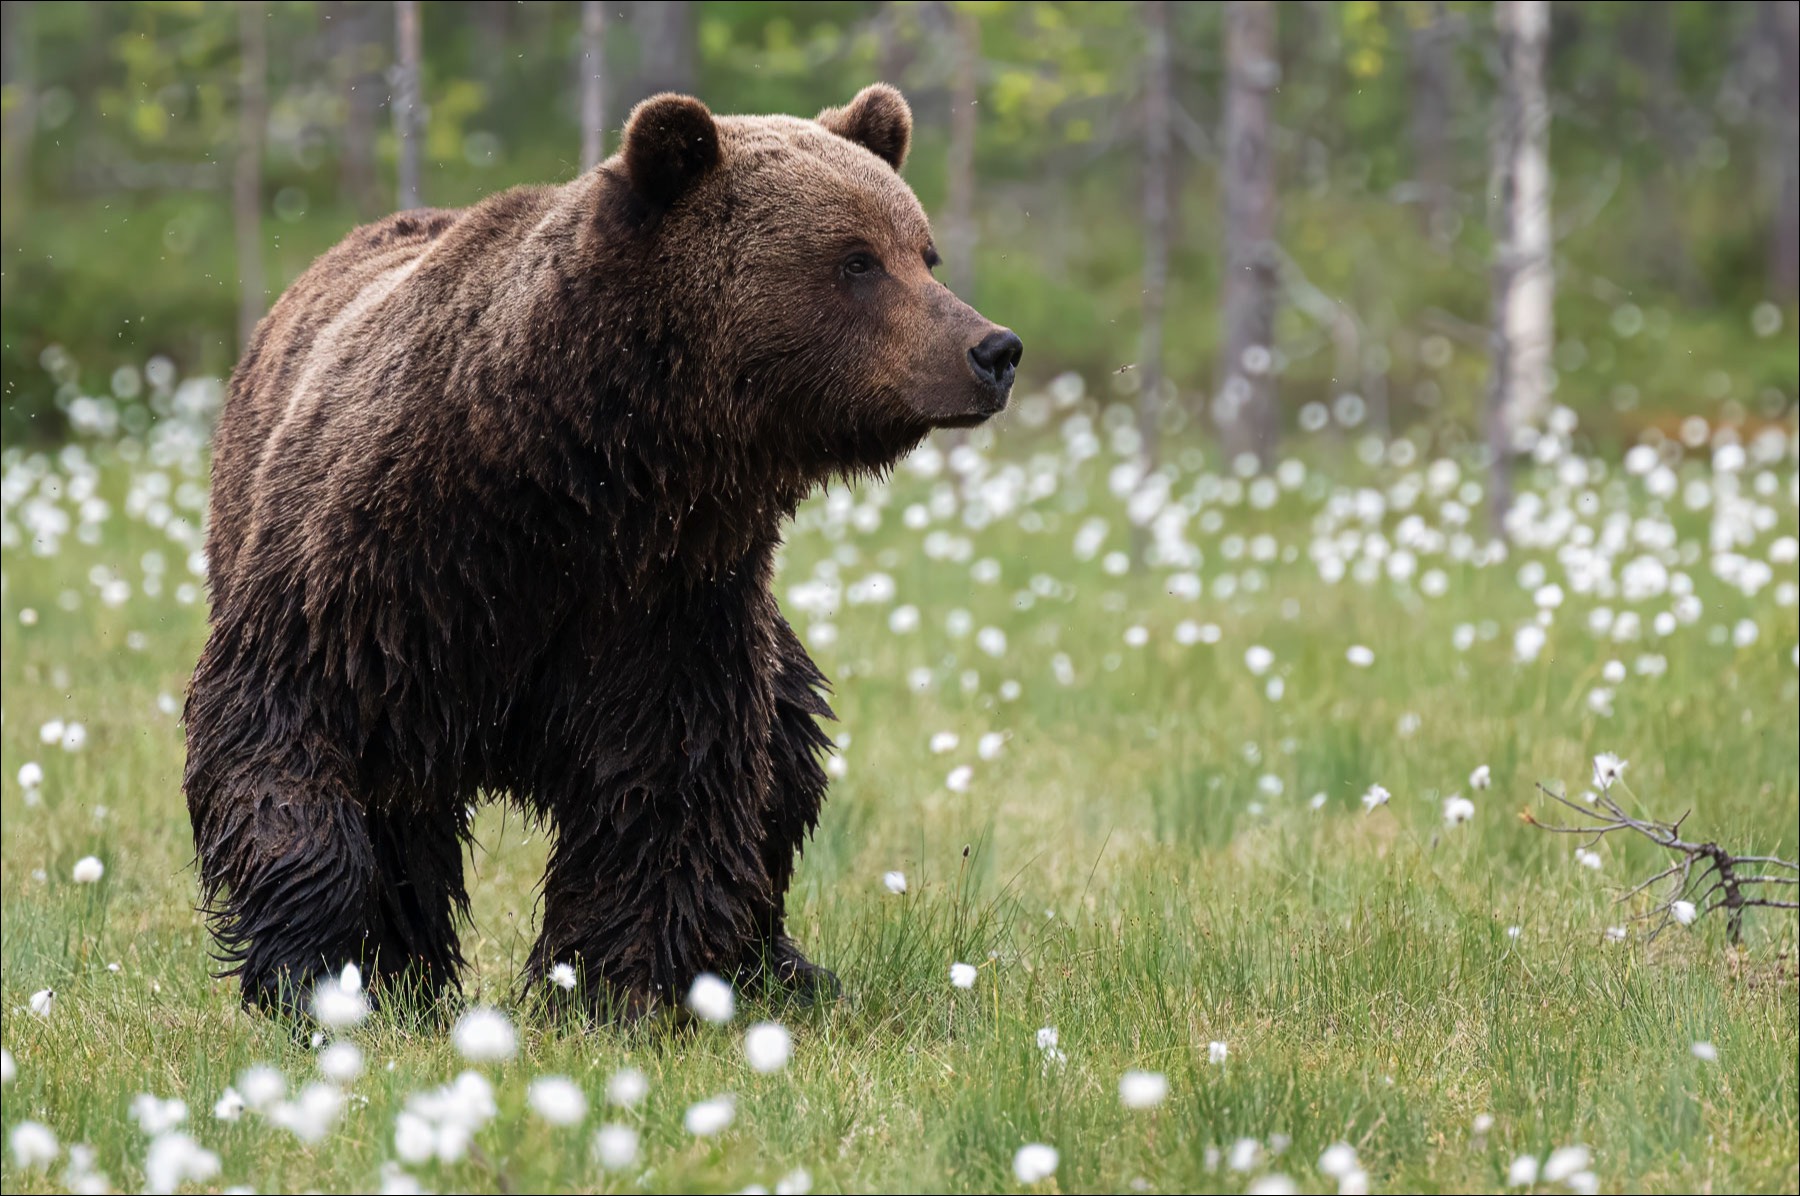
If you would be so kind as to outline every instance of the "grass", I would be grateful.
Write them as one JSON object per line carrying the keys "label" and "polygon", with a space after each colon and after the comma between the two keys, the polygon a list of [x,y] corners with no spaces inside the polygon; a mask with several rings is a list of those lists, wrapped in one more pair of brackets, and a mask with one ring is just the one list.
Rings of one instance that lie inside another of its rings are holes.
{"label": "grass", "polygon": [[[1734,952],[1717,917],[1649,941],[1612,897],[1659,866],[1648,844],[1606,841],[1598,873],[1572,863],[1574,843],[1521,822],[1539,781],[1584,788],[1595,752],[1627,756],[1631,799],[1703,837],[1793,857],[1800,811],[1792,561],[1772,547],[1795,532],[1793,434],[1776,462],[1717,479],[1703,458],[1680,473],[1713,486],[1706,505],[1658,504],[1616,468],[1571,488],[1547,472],[1525,484],[1608,548],[1608,519],[1669,528],[1702,612],[1665,637],[1651,629],[1671,594],[1633,603],[1578,594],[1564,569],[1577,534],[1485,567],[1455,557],[1456,514],[1428,490],[1411,508],[1443,543],[1416,540],[1417,576],[1322,582],[1311,551],[1328,534],[1358,552],[1401,543],[1399,492],[1425,465],[1361,467],[1324,443],[1296,450],[1325,469],[1256,510],[1190,452],[1171,489],[1200,511],[1186,526],[1206,596],[1171,596],[1168,566],[1111,574],[1104,559],[1130,543],[1125,507],[1108,486],[1114,452],[1078,462],[1084,415],[1104,442],[1114,423],[1089,398],[1037,431],[1025,412],[975,439],[975,476],[903,470],[887,487],[832,493],[801,513],[779,583],[790,616],[836,683],[844,766],[790,898],[791,923],[814,957],[840,973],[852,999],[817,1013],[745,1005],[731,1028],[618,1032],[531,1017],[514,1005],[547,844],[540,830],[492,806],[477,821],[466,999],[506,1007],[520,1023],[519,1057],[488,1068],[500,1109],[465,1160],[414,1169],[435,1190],[733,1190],[806,1170],[816,1191],[1014,1189],[1013,1152],[1029,1141],[1055,1145],[1061,1163],[1044,1190],[1242,1191],[1274,1171],[1327,1191],[1314,1160],[1335,1140],[1353,1144],[1375,1190],[1494,1190],[1516,1155],[1585,1143],[1604,1190],[1795,1190],[1800,1096],[1793,915],[1762,910]],[[215,1122],[211,1105],[247,1065],[273,1063],[296,1086],[317,1075],[306,1035],[238,1008],[232,984],[211,978],[180,785],[181,729],[157,698],[179,694],[204,637],[203,607],[175,598],[185,573],[179,486],[204,460],[100,445],[71,458],[6,456],[3,787],[0,791],[1,1036],[18,1069],[2,1096],[5,1127],[37,1119],[67,1144],[87,1142],[119,1190],[141,1189],[147,1140],[126,1112],[139,1091],[187,1101],[189,1131],[222,1160],[215,1186],[368,1191],[394,1156],[394,1118],[411,1095],[463,1070],[443,1025],[375,1016],[349,1034],[369,1060],[334,1131],[311,1145],[255,1116]],[[1743,514],[1731,492],[1773,514],[1736,552],[1773,562],[1774,579],[1752,596],[1715,575],[1707,534]],[[595,1104],[582,1128],[553,1128],[526,1107],[529,1079],[568,1074]],[[1569,591],[1536,661],[1515,660],[1512,631],[1533,619],[1531,562]],[[742,1026],[778,1016],[796,1036],[792,1065],[768,1077],[745,1066]],[[49,472],[74,525],[51,556],[33,554],[29,501]],[[589,1156],[592,1129],[609,1118],[641,1130],[639,1166],[608,1175]],[[894,579],[894,600],[810,605],[802,581],[851,583],[879,570]],[[737,1096],[736,1121],[709,1141],[682,1130],[685,1106],[724,1091]],[[1166,1074],[1170,1098],[1153,1111],[1122,1108],[1117,1082],[1132,1067]],[[604,1111],[605,1079],[627,1063],[651,1078],[641,1108]],[[1589,626],[1595,606],[1640,613],[1641,639],[1615,644]],[[1367,523],[1333,505],[1359,487],[1389,494],[1388,510]],[[80,720],[88,739],[77,752],[39,742],[47,719]],[[78,530],[85,475],[112,509],[84,544]],[[50,1190],[63,1174],[24,1169],[7,1153],[6,1191]],[[1264,1157],[1246,1174],[1217,1162],[1238,1138],[1257,1139]],[[1472,823],[1446,828],[1440,801],[1456,791],[1476,799]],[[42,763],[41,802],[28,804],[16,776],[27,760]],[[1057,1026],[1066,1063],[1047,1062],[1035,1041],[1039,1027]],[[1217,624],[1218,643],[1179,643],[1181,620]],[[1072,550],[1084,523],[1107,521],[1098,553]],[[888,630],[897,603],[920,608],[918,631]],[[88,853],[107,865],[96,886],[70,879]],[[145,553],[163,555],[161,592],[145,593]],[[980,965],[973,990],[948,984],[956,960]],[[1367,814],[1358,797],[1379,781],[1393,800]],[[930,528],[908,528],[904,510],[937,503]],[[43,987],[58,992],[48,1019],[25,1009]],[[1252,644],[1274,653],[1266,676],[1245,665]],[[1000,656],[977,645],[986,626],[1006,633]],[[1008,736],[993,760],[976,751],[986,731]],[[117,576],[131,591],[116,607],[100,591]],[[902,897],[880,883],[889,868],[908,874]],[[1345,660],[1352,643],[1374,649],[1369,668]],[[1468,789],[1478,764],[1492,767],[1492,789]],[[1615,656],[1631,674],[1614,687],[1602,675]],[[1640,675],[1636,658],[1654,654],[1667,673]],[[941,730],[961,736],[948,753],[927,747]],[[158,522],[156,472],[175,522]],[[1589,702],[1600,686],[1613,689],[1610,716]],[[945,784],[958,765],[973,768],[965,791]],[[1617,550],[1611,576],[1646,548]]]}

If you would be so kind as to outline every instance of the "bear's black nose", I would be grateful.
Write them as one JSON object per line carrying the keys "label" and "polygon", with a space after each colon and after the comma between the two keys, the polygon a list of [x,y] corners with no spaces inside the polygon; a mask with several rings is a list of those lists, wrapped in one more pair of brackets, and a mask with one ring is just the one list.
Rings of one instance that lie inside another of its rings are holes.
{"label": "bear's black nose", "polygon": [[979,379],[1003,390],[1011,386],[1015,369],[1022,355],[1022,340],[1010,330],[999,329],[987,335],[977,346],[968,350],[971,366]]}

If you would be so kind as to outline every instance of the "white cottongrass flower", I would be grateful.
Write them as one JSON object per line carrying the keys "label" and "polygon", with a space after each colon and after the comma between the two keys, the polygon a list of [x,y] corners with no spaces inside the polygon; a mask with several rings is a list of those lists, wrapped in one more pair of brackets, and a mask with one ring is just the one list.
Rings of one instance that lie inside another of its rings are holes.
{"label": "white cottongrass flower", "polygon": [[325,978],[315,986],[311,999],[311,1012],[318,1022],[326,1027],[338,1029],[359,1025],[368,1015],[370,1008],[366,995],[361,991],[361,975],[353,966],[346,968],[342,976]]}
{"label": "white cottongrass flower", "polygon": [[1354,666],[1361,668],[1371,667],[1376,657],[1373,651],[1366,646],[1358,644],[1350,647],[1346,652],[1346,660]]}
{"label": "white cottongrass flower", "polygon": [[380,1173],[379,1196],[423,1196],[427,1191],[419,1180],[394,1161],[390,1160],[383,1164]]}
{"label": "white cottongrass flower", "polygon": [[1460,795],[1452,795],[1443,800],[1443,818],[1447,827],[1455,827],[1469,821],[1474,817],[1476,810],[1474,803]]}
{"label": "white cottongrass flower", "polygon": [[1470,788],[1479,791],[1487,790],[1491,785],[1491,770],[1489,765],[1483,763],[1471,772],[1469,779]]}
{"label": "white cottongrass flower", "polygon": [[185,1133],[166,1133],[155,1138],[150,1145],[144,1166],[147,1191],[154,1193],[172,1193],[189,1184],[206,1184],[219,1175],[221,1161],[216,1154],[201,1147],[197,1141]]}
{"label": "white cottongrass flower", "polygon": [[174,1098],[166,1100],[149,1093],[139,1093],[132,1101],[129,1107],[129,1115],[146,1135],[153,1137],[172,1130],[187,1119],[188,1110],[184,1101]]}
{"label": "white cottongrass flower", "polygon": [[227,1087],[213,1106],[213,1116],[215,1120],[230,1123],[240,1120],[246,1107],[246,1100],[232,1085]]}
{"label": "white cottongrass flower", "polygon": [[975,967],[966,963],[958,962],[953,962],[950,968],[950,981],[953,986],[960,989],[971,989],[975,985],[978,974]]}
{"label": "white cottongrass flower", "polygon": [[28,1006],[31,1012],[41,1018],[47,1018],[53,1010],[56,995],[54,989],[46,988],[35,992],[28,998]]}
{"label": "white cottongrass flower", "polygon": [[1299,1188],[1289,1176],[1281,1173],[1271,1173],[1257,1178],[1245,1188],[1247,1196],[1291,1196],[1299,1192]]}
{"label": "white cottongrass flower", "polygon": [[528,1104],[539,1117],[553,1125],[566,1126],[577,1124],[585,1118],[588,1110],[587,1098],[578,1085],[564,1075],[539,1076],[531,1082],[527,1091]]}
{"label": "white cottongrass flower", "polygon": [[1019,1148],[1014,1157],[1013,1168],[1017,1180],[1022,1184],[1031,1186],[1050,1178],[1056,1171],[1059,1161],[1059,1154],[1055,1148],[1041,1143],[1030,1143]]}
{"label": "white cottongrass flower", "polygon": [[1241,1137],[1232,1144],[1226,1156],[1226,1165],[1231,1170],[1239,1172],[1248,1172],[1255,1168],[1263,1157],[1263,1150],[1261,1145],[1255,1138]]}
{"label": "white cottongrass flower", "polygon": [[16,1078],[16,1064],[13,1056],[9,1050],[0,1047],[0,1085],[11,1084]]}
{"label": "white cottongrass flower", "polygon": [[1326,1148],[1322,1153],[1318,1161],[1318,1171],[1331,1178],[1340,1178],[1359,1169],[1359,1160],[1354,1147],[1345,1142],[1339,1141]]}
{"label": "white cottongrass flower", "polygon": [[638,1157],[639,1147],[639,1134],[634,1128],[616,1123],[609,1123],[600,1127],[593,1139],[592,1152],[595,1159],[604,1170],[617,1171],[632,1166]]}
{"label": "white cottongrass flower", "polygon": [[334,1042],[319,1053],[318,1062],[319,1070],[328,1080],[340,1085],[349,1085],[362,1074],[364,1067],[364,1056],[360,1048],[353,1042]]}
{"label": "white cottongrass flower", "polygon": [[33,1120],[27,1120],[16,1123],[7,1138],[16,1166],[26,1170],[47,1170],[49,1166],[59,1155],[60,1149],[56,1136],[47,1126]]}
{"label": "white cottongrass flower", "polygon": [[1377,808],[1388,803],[1391,797],[1389,790],[1377,783],[1370,786],[1361,799],[1366,811],[1371,813]]}
{"label": "white cottongrass flower", "polygon": [[730,1094],[721,1095],[690,1105],[684,1114],[683,1125],[687,1132],[696,1137],[711,1137],[721,1132],[730,1125],[735,1115],[735,1100]]}
{"label": "white cottongrass flower", "polygon": [[1506,1183],[1508,1187],[1529,1187],[1536,1184],[1539,1174],[1539,1161],[1535,1156],[1522,1154],[1515,1157],[1509,1166]]}
{"label": "white cottongrass flower", "polygon": [[1608,943],[1620,943],[1626,941],[1629,935],[1628,927],[1621,925],[1608,927],[1603,936]]}
{"label": "white cottongrass flower", "polygon": [[1119,1094],[1122,1105],[1130,1109],[1149,1109],[1160,1105],[1167,1098],[1169,1086],[1166,1076],[1160,1073],[1133,1069],[1125,1072],[1119,1083]]}
{"label": "white cottongrass flower", "polygon": [[777,1181],[774,1191],[776,1196],[806,1196],[812,1190],[812,1176],[804,1167],[797,1167]]}
{"label": "white cottongrass flower", "polygon": [[434,1159],[453,1164],[465,1157],[475,1133],[493,1119],[497,1112],[491,1084],[477,1072],[464,1071],[449,1085],[410,1096],[403,1111],[395,1119],[395,1152],[404,1163],[418,1165]]}
{"label": "white cottongrass flower", "polygon": [[1059,1032],[1055,1026],[1044,1026],[1037,1030],[1035,1036],[1036,1046],[1042,1055],[1046,1069],[1052,1064],[1061,1065],[1067,1062],[1067,1056],[1059,1049]]}
{"label": "white cottongrass flower", "polygon": [[981,759],[990,761],[999,757],[1008,738],[1008,733],[996,731],[984,733],[977,742],[977,752]]}
{"label": "white cottongrass flower", "polygon": [[960,736],[955,731],[940,731],[931,736],[929,742],[929,750],[934,754],[943,754],[954,750],[960,743]]}
{"label": "white cottongrass flower", "polygon": [[322,1141],[337,1122],[344,1108],[345,1100],[343,1093],[334,1085],[316,1082],[305,1085],[292,1101],[284,1101],[273,1107],[267,1115],[270,1122],[289,1131],[302,1142],[311,1145]]}
{"label": "white cottongrass flower", "polygon": [[1691,1043],[1690,1052],[1693,1057],[1704,1062],[1716,1062],[1718,1058],[1718,1052],[1716,1047],[1712,1042],[1703,1040]]}
{"label": "white cottongrass flower", "polygon": [[715,1024],[723,1024],[730,1021],[735,1012],[735,1000],[730,986],[718,976],[712,973],[702,973],[692,981],[686,1000],[688,1009],[703,1020]]}
{"label": "white cottongrass flower", "polygon": [[1603,792],[1609,790],[1612,784],[1619,780],[1628,766],[1628,762],[1611,753],[1602,753],[1593,758],[1594,785]]}
{"label": "white cottongrass flower", "polygon": [[889,893],[897,895],[906,893],[908,885],[907,878],[904,872],[896,870],[883,872],[882,882]]}
{"label": "white cottongrass flower", "polygon": [[786,1068],[792,1053],[792,1035],[783,1025],[769,1021],[762,1021],[754,1024],[746,1031],[743,1047],[746,1058],[751,1068],[760,1074],[772,1074]]}
{"label": "white cottongrass flower", "polygon": [[1600,870],[1603,865],[1603,859],[1597,852],[1584,848],[1577,848],[1574,858],[1577,864],[1591,870]]}
{"label": "white cottongrass flower", "polygon": [[283,1074],[272,1066],[258,1064],[239,1072],[236,1088],[245,1107],[257,1112],[265,1112],[284,1097],[287,1089],[287,1081]]}
{"label": "white cottongrass flower", "polygon": [[17,775],[17,780],[21,788],[26,790],[35,789],[43,783],[44,773],[40,764],[35,761],[28,761],[19,768]]}
{"label": "white cottongrass flower", "polygon": [[1267,672],[1274,662],[1274,655],[1272,651],[1262,645],[1254,645],[1246,650],[1244,657],[1245,664],[1252,674],[1260,676]]}
{"label": "white cottongrass flower", "polygon": [[616,1107],[627,1108],[634,1107],[643,1101],[649,1090],[648,1079],[642,1071],[634,1067],[623,1067],[613,1073],[607,1084],[606,1093],[608,1102]]}
{"label": "white cottongrass flower", "polygon": [[1674,920],[1681,925],[1691,925],[1697,919],[1698,913],[1696,905],[1692,901],[1682,900],[1676,900],[1670,904],[1670,912]]}
{"label": "white cottongrass flower", "polygon": [[1472,1127],[1475,1135],[1482,1136],[1490,1132],[1495,1124],[1495,1117],[1491,1114],[1486,1112],[1477,1115],[1473,1120]]}
{"label": "white cottongrass flower", "polygon": [[105,866],[97,857],[90,855],[82,858],[75,863],[72,870],[72,880],[78,884],[95,884],[104,876]]}
{"label": "white cottongrass flower", "polygon": [[1541,1170],[1541,1181],[1548,1183],[1563,1183],[1576,1173],[1587,1169],[1591,1155],[1587,1146],[1577,1144],[1556,1149],[1546,1159]]}
{"label": "white cottongrass flower", "polygon": [[1215,1040],[1208,1043],[1208,1061],[1214,1065],[1221,1065],[1227,1061],[1229,1054],[1229,1047],[1225,1042]]}
{"label": "white cottongrass flower", "polygon": [[499,1062],[511,1059],[515,1054],[517,1045],[515,1029],[509,1019],[499,1011],[490,1007],[478,1007],[463,1014],[455,1024],[452,1034],[453,1045],[463,1058],[476,1063]]}
{"label": "white cottongrass flower", "polygon": [[960,765],[953,769],[948,775],[945,783],[947,788],[953,792],[965,792],[969,789],[973,775],[973,768],[968,765]]}
{"label": "white cottongrass flower", "polygon": [[547,974],[546,978],[549,983],[566,991],[574,989],[577,983],[577,975],[573,966],[565,962],[560,962],[553,965]]}

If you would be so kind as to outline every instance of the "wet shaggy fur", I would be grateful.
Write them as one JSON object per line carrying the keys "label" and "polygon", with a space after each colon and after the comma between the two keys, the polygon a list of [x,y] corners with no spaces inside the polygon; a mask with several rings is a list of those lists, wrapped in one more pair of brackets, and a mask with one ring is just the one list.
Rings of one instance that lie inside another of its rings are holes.
{"label": "wet shaggy fur", "polygon": [[1005,404],[1018,344],[934,281],[928,224],[899,173],[911,118],[899,93],[879,85],[818,119],[714,116],[689,97],[658,96],[633,111],[620,154],[564,186],[514,189],[466,210],[405,212],[352,232],[281,296],[235,371],[216,441],[209,543],[212,630],[188,691],[186,790],[213,930],[250,1003],[294,1006],[320,976],[357,961],[382,995],[402,979],[431,993],[457,983],[469,803],[504,795],[546,821],[555,833],[527,981],[572,963],[590,1001],[640,1013],[679,996],[702,970],[815,989],[835,982],[806,961],[783,929],[784,891],[826,791],[825,681],[780,613],[770,583],[782,522],[822,480],[885,469],[936,426],[977,422]]}

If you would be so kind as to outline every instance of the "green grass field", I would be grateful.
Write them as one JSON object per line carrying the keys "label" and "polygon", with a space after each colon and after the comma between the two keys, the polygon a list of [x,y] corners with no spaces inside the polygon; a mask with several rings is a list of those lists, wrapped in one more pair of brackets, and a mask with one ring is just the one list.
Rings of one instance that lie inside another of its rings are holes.
{"label": "green grass field", "polygon": [[[927,453],[883,486],[833,492],[807,506],[791,535],[779,588],[790,618],[835,682],[842,769],[788,903],[795,934],[846,982],[848,1000],[820,1012],[741,1005],[729,1026],[618,1031],[541,1020],[518,1005],[515,977],[532,938],[543,833],[493,805],[477,821],[466,1001],[503,1008],[520,1032],[511,1062],[467,1063],[445,1027],[375,1016],[345,1033],[367,1060],[321,1139],[303,1141],[293,1106],[218,1121],[213,1104],[253,1064],[279,1068],[292,1095],[321,1076],[305,1034],[239,1009],[232,983],[211,978],[182,793],[178,701],[205,632],[188,560],[203,515],[204,457],[170,420],[143,442],[4,456],[3,1021],[7,1192],[93,1185],[143,1191],[151,1140],[129,1111],[140,1092],[187,1102],[186,1131],[219,1162],[197,1188],[511,1190],[1019,1190],[1014,1154],[1030,1142],[1059,1152],[1042,1190],[1339,1190],[1320,1153],[1345,1141],[1372,1191],[1488,1191],[1505,1185],[1516,1158],[1582,1144],[1592,1155],[1540,1190],[1795,1191],[1800,1147],[1795,914],[1756,909],[1735,951],[1717,913],[1649,939],[1651,899],[1613,900],[1664,864],[1658,848],[1614,836],[1596,845],[1598,869],[1576,863],[1578,841],[1527,824],[1555,813],[1535,784],[1586,791],[1598,752],[1629,759],[1619,802],[1747,852],[1796,855],[1800,776],[1796,723],[1796,462],[1792,424],[1765,438],[1604,461],[1554,438],[1528,477],[1511,555],[1488,557],[1479,471],[1404,441],[1386,447],[1329,430],[1295,444],[1278,480],[1245,484],[1175,437],[1161,488],[1137,476],[1128,413],[1061,385],[948,456]],[[491,1080],[495,1107],[454,1160],[399,1167],[395,1120],[412,1098],[471,1068]],[[793,1031],[792,1062],[772,1075],[746,1064],[744,1028],[768,1016]],[[532,1110],[529,1083],[567,1075],[591,1105],[577,1125],[555,1125]],[[633,1164],[603,1171],[591,1143],[607,1121],[641,1135]],[[1122,1105],[1119,1080],[1132,1068],[1166,1076],[1167,1099],[1150,1109]],[[683,1128],[689,1105],[728,1092],[736,1117],[711,1138]],[[608,1107],[607,1079],[627,1065],[649,1077],[641,1105]],[[33,1170],[33,1138],[27,1120],[49,1127],[61,1153]],[[76,883],[76,861],[92,854],[106,869],[99,883]],[[1152,564],[1128,569],[1136,513]],[[1448,826],[1444,801],[1472,798],[1473,818]],[[973,988],[951,986],[952,962],[977,966]],[[77,1143],[92,1145],[91,1167],[67,1171]],[[1377,783],[1393,796],[1371,812],[1360,800]],[[47,1017],[28,1008],[43,988],[57,993]]]}

